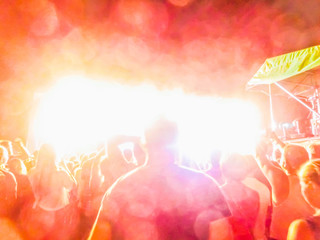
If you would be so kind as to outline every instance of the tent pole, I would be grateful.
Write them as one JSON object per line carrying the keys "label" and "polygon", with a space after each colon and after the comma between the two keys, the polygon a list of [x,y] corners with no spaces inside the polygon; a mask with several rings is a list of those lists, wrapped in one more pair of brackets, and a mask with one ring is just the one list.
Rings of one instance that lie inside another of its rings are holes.
{"label": "tent pole", "polygon": [[274,119],[273,108],[272,95],[271,84],[269,84],[269,100],[270,114],[271,126],[271,130],[274,131],[275,129],[275,123]]}
{"label": "tent pole", "polygon": [[306,104],[298,98],[293,94],[286,89],[278,83],[276,81],[274,84],[278,86],[278,87],[289,95],[300,103],[312,112],[319,117],[320,117],[320,114],[313,109],[311,108]]}

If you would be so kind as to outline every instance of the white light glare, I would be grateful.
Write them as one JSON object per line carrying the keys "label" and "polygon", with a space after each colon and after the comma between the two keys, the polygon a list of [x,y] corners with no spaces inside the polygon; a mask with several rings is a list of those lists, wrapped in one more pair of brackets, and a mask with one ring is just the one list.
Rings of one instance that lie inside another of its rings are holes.
{"label": "white light glare", "polygon": [[206,164],[212,150],[217,149],[247,153],[253,150],[259,131],[260,120],[257,108],[252,104],[241,100],[219,99],[186,95],[179,91],[173,91],[161,92],[150,86],[131,87],[92,81],[86,79],[82,77],[69,77],[60,81],[54,88],[43,97],[36,114],[34,123],[35,137],[40,143],[44,142],[53,144],[60,153],[74,151],[84,152],[117,134],[140,136],[145,128],[155,116],[164,113],[173,120],[177,121],[180,131],[180,145],[184,155],[201,164]]}

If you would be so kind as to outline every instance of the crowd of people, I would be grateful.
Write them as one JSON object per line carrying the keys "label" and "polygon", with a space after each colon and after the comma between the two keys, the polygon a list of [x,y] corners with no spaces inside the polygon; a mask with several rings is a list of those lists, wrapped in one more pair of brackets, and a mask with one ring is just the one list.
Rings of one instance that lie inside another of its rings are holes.
{"label": "crowd of people", "polygon": [[[90,153],[77,154],[70,156],[58,157],[53,147],[44,143],[37,151],[30,153],[21,140],[10,141],[0,140],[0,239],[67,239],[159,240],[166,239],[178,240],[207,239],[263,240],[272,239],[282,240],[320,239],[320,150],[320,144],[312,143],[305,145],[282,142],[275,134],[264,136],[257,145],[255,155],[244,155],[233,153],[217,153],[212,155],[210,166],[206,169],[195,169],[189,166],[185,166],[177,147],[178,131],[176,124],[164,118],[159,118],[152,126],[145,131],[143,144],[137,137],[119,136],[108,142],[107,146]],[[134,147],[127,149],[118,147],[124,142],[131,142]]]}

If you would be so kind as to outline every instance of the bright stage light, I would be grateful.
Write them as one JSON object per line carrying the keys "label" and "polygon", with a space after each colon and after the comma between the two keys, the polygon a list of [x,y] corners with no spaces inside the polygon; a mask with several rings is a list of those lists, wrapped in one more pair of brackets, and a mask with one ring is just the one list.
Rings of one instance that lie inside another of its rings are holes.
{"label": "bright stage light", "polygon": [[184,102],[185,108],[176,116],[180,129],[181,144],[182,152],[187,158],[192,160],[199,168],[204,169],[211,166],[210,157],[214,150],[218,150],[226,152],[236,152],[244,154],[248,154],[253,153],[255,145],[259,136],[260,122],[259,110],[251,103],[239,100],[222,99],[218,99],[206,97],[186,96]]}
{"label": "bright stage light", "polygon": [[158,106],[157,91],[153,88],[149,86],[142,86],[138,88],[133,88],[89,80],[79,76],[74,76],[63,79],[43,97],[37,111],[34,124],[35,134],[36,141],[41,143],[45,142],[50,143],[55,146],[58,151],[62,153],[70,151],[85,151],[89,149],[93,149],[99,142],[105,141],[118,134],[133,135],[141,135],[144,127],[156,113],[159,108]]}
{"label": "bright stage light", "polygon": [[141,136],[143,130],[152,120],[156,116],[163,113],[177,122],[180,130],[180,145],[183,155],[196,162],[200,166],[208,165],[210,153],[214,150],[218,149],[243,153],[247,153],[252,150],[259,132],[259,117],[258,110],[250,103],[239,100],[218,99],[212,98],[186,95],[181,91],[171,91],[161,92],[151,86],[130,87],[94,81],[74,76],[62,80],[43,97],[36,114],[34,123],[35,137],[40,143],[46,142],[53,144],[60,153],[73,152],[84,152],[95,148],[97,144],[107,140],[117,134]]}

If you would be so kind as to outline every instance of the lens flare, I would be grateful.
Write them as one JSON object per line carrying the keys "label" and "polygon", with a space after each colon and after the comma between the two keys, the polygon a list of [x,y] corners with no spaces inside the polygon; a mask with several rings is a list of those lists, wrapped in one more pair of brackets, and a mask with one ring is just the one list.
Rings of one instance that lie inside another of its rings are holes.
{"label": "lens flare", "polygon": [[197,168],[206,169],[211,165],[210,157],[214,151],[219,150],[225,152],[236,152],[244,154],[248,154],[253,153],[255,145],[259,136],[260,122],[259,110],[251,103],[237,99],[218,99],[206,97],[186,96],[184,100],[184,104],[185,108],[180,108],[179,114],[174,117],[177,121],[180,129],[180,145],[182,154],[188,159],[197,164]]}
{"label": "lens flare", "polygon": [[34,136],[38,143],[51,143],[60,153],[83,152],[93,149],[99,144],[106,141],[116,135],[124,135],[141,136],[145,127],[158,115],[165,114],[169,118],[177,122],[180,132],[180,140],[179,145],[184,156],[200,165],[207,165],[210,161],[210,155],[214,149],[244,153],[252,151],[259,132],[260,122],[258,109],[251,103],[236,99],[220,99],[188,95],[179,90],[171,91],[159,91],[154,87],[147,85],[134,87],[89,80],[79,76],[74,76],[63,79],[47,93],[42,97],[33,122]]}
{"label": "lens flare", "polygon": [[105,141],[118,134],[133,135],[141,135],[144,127],[156,111],[158,105],[156,95],[156,90],[151,87],[145,86],[138,88],[133,88],[95,81],[91,81],[80,76],[73,76],[62,79],[58,84],[42,97],[41,102],[36,112],[34,124],[34,135],[38,143],[48,142],[55,146],[57,150],[61,152],[72,151],[85,151],[96,146],[97,143]]}

